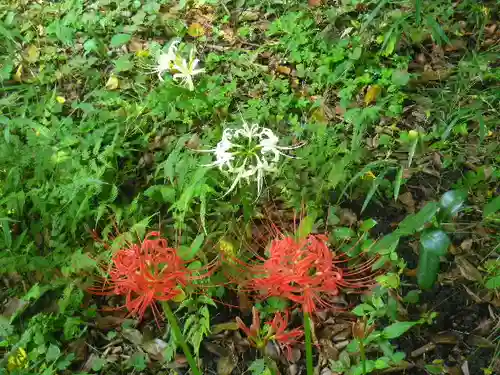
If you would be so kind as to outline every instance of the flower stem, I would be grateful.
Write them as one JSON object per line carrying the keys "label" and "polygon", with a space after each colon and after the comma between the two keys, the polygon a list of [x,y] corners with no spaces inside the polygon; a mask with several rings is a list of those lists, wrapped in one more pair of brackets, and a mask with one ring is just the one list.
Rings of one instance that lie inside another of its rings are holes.
{"label": "flower stem", "polygon": [[313,375],[313,368],[312,345],[311,322],[311,320],[309,314],[309,313],[304,311],[304,321],[305,341],[306,359],[306,363],[307,375]]}
{"label": "flower stem", "polygon": [[365,375],[366,373],[366,357],[364,343],[363,339],[358,339],[359,346],[360,350],[360,355],[362,363],[362,374]]}
{"label": "flower stem", "polygon": [[192,375],[202,375],[198,367],[184,338],[181,331],[176,318],[167,302],[163,302],[161,303],[164,312],[166,316],[172,330],[176,341],[178,342],[182,349],[189,365],[192,371]]}

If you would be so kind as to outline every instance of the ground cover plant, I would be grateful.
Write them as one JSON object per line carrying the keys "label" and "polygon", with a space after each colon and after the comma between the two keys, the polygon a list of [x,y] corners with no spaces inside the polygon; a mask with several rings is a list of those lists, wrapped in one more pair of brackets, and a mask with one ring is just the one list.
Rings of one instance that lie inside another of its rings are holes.
{"label": "ground cover plant", "polygon": [[499,2],[464,0],[284,0],[175,0],[4,0],[0,6],[0,374],[320,374],[500,374],[500,216],[499,163],[500,53]]}

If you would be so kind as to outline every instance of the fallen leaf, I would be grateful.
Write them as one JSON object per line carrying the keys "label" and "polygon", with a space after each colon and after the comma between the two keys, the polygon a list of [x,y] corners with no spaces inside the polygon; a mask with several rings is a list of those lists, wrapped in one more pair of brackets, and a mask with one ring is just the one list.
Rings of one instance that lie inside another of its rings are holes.
{"label": "fallen leaf", "polygon": [[432,341],[437,344],[457,344],[459,340],[458,339],[458,338],[454,333],[450,332],[442,332],[432,337]]}
{"label": "fallen leaf", "polygon": [[122,335],[129,341],[136,345],[141,345],[143,338],[142,334],[139,330],[131,328],[126,328],[122,330]]}
{"label": "fallen leaf", "polygon": [[291,68],[284,66],[279,65],[276,67],[276,71],[279,73],[286,75],[290,75],[291,73]]}
{"label": "fallen leaf", "polygon": [[415,202],[411,193],[412,192],[407,192],[403,194],[400,194],[398,198],[401,203],[407,208],[408,212],[414,213],[415,211]]}
{"label": "fallen leaf", "polygon": [[368,89],[365,95],[364,100],[365,105],[370,105],[370,104],[375,102],[380,94],[382,90],[382,88],[378,85],[371,85]]}
{"label": "fallen leaf", "polygon": [[458,257],[454,258],[460,271],[463,276],[464,277],[468,280],[473,281],[480,281],[482,280],[482,276],[480,272],[468,261],[463,257]]}
{"label": "fallen leaf", "polygon": [[34,45],[30,45],[26,50],[24,56],[25,60],[30,63],[34,63],[38,61],[40,54],[39,49]]}
{"label": "fallen leaf", "polygon": [[236,322],[237,321],[229,321],[231,322],[222,323],[212,326],[211,333],[215,335],[224,331],[233,331],[238,330],[238,326]]}
{"label": "fallen leaf", "polygon": [[465,239],[460,245],[461,249],[462,249],[467,252],[472,249],[473,240],[471,239]]}
{"label": "fallen leaf", "polygon": [[322,0],[308,0],[308,3],[310,7],[317,7],[322,5]]}
{"label": "fallen leaf", "polygon": [[197,38],[202,36],[205,34],[205,30],[201,24],[196,22],[190,25],[187,31],[188,35],[189,35],[192,37]]}
{"label": "fallen leaf", "polygon": [[224,357],[220,359],[217,363],[217,374],[220,375],[230,375],[236,366],[237,365],[237,361],[235,357],[231,355],[231,356]]}
{"label": "fallen leaf", "polygon": [[105,88],[108,90],[116,90],[119,86],[119,82],[118,78],[114,75],[111,75],[106,83]]}

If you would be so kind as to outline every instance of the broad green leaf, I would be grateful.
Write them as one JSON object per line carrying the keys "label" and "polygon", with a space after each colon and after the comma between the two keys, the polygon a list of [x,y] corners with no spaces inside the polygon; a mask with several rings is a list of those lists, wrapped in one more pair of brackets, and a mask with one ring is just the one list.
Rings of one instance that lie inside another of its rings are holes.
{"label": "broad green leaf", "polygon": [[388,288],[395,289],[399,287],[400,283],[400,279],[398,274],[394,273],[390,273],[376,277],[376,281],[382,286],[386,288]]}
{"label": "broad green leaf", "polygon": [[94,357],[92,360],[92,362],[91,367],[93,371],[98,372],[103,368],[106,363],[106,360],[102,358],[98,357]]}
{"label": "broad green leaf", "polygon": [[489,289],[499,289],[500,287],[500,276],[497,276],[487,279],[485,286]]}
{"label": "broad green leaf", "polygon": [[306,215],[301,221],[298,228],[298,237],[299,239],[303,239],[307,238],[312,231],[315,220],[315,216],[313,215]]}
{"label": "broad green leaf", "polygon": [[349,239],[355,237],[355,232],[351,228],[345,227],[338,227],[333,230],[333,235],[335,239],[340,240],[344,240]]}
{"label": "broad green leaf", "polygon": [[393,84],[400,86],[405,86],[408,82],[410,78],[410,77],[409,73],[403,70],[394,70],[392,74],[392,78],[391,79]]}
{"label": "broad green leaf", "polygon": [[354,314],[357,316],[363,316],[367,313],[373,312],[375,310],[371,305],[362,303],[364,304],[360,304],[353,309],[352,312]]}
{"label": "broad green leaf", "polygon": [[428,202],[418,213],[407,216],[399,225],[397,231],[398,234],[403,236],[410,235],[422,230],[426,224],[430,222],[435,216],[439,209],[439,206],[437,202]]}
{"label": "broad green leaf", "polygon": [[388,254],[394,251],[399,243],[400,237],[396,231],[385,236],[381,239],[375,243],[375,244],[370,251],[370,253],[381,254],[381,255]]}
{"label": "broad green leaf", "polygon": [[114,48],[119,47],[129,42],[131,38],[131,35],[129,34],[119,33],[121,34],[115,34],[112,38],[110,44],[111,47]]}
{"label": "broad green leaf", "polygon": [[55,361],[60,355],[61,352],[60,351],[59,347],[51,343],[46,353],[46,360],[49,362]]}
{"label": "broad green leaf", "polygon": [[363,232],[366,232],[373,228],[377,223],[378,222],[371,218],[370,219],[364,220],[361,225],[360,224],[359,230]]}
{"label": "broad green leaf", "polygon": [[490,216],[500,210],[500,196],[497,196],[485,205],[483,213],[483,217],[486,218]]}
{"label": "broad green leaf", "polygon": [[419,323],[417,322],[397,322],[390,325],[383,330],[383,336],[388,339],[393,339],[399,337],[404,333],[417,324]]}
{"label": "broad green leaf", "polygon": [[403,299],[403,302],[413,304],[418,302],[420,297],[421,291],[419,290],[410,290]]}
{"label": "broad green leaf", "polygon": [[420,239],[420,250],[417,277],[419,288],[426,289],[432,288],[438,276],[440,264],[440,256],[446,255],[449,246],[451,242],[447,234],[441,230],[431,230],[423,233]]}
{"label": "broad green leaf", "polygon": [[205,234],[199,234],[194,240],[190,247],[184,246],[180,248],[178,253],[181,258],[186,261],[193,259],[201,248],[203,244],[205,238]]}
{"label": "broad green leaf", "polygon": [[450,190],[443,194],[439,202],[440,211],[440,215],[441,219],[446,219],[455,216],[459,211],[463,205],[467,197],[467,191],[463,190]]}

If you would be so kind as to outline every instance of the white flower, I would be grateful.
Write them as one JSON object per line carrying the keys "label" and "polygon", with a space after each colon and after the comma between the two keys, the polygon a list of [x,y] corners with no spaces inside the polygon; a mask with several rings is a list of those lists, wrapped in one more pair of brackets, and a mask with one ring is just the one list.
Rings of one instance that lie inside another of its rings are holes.
{"label": "white flower", "polygon": [[173,66],[173,62],[176,60],[178,45],[180,42],[179,38],[175,40],[173,40],[168,49],[167,52],[163,52],[159,55],[157,60],[157,64],[153,71],[158,74],[158,78],[163,82],[163,74],[166,72],[170,72]]}
{"label": "white flower", "polygon": [[202,69],[195,69],[200,61],[194,57],[194,50],[191,50],[189,62],[184,59],[178,57],[175,61],[173,67],[173,71],[177,71],[173,75],[173,80],[180,80],[182,85],[192,91],[194,90],[193,77],[198,74],[202,73],[206,70]]}
{"label": "white flower", "polygon": [[189,56],[189,60],[187,60],[181,56],[178,50],[178,47],[180,43],[180,39],[174,39],[170,45],[167,52],[163,52],[158,56],[156,64],[153,69],[153,73],[157,74],[160,81],[164,82],[163,75],[168,72],[172,74],[173,79],[176,81],[180,81],[180,84],[193,92],[194,89],[193,77],[198,74],[203,73],[205,69],[196,69],[200,60],[195,58],[195,50],[191,49]]}
{"label": "white flower", "polygon": [[216,166],[225,173],[231,176],[233,181],[230,187],[224,196],[233,191],[242,179],[249,183],[253,177],[257,184],[258,195],[260,195],[263,187],[264,178],[266,173],[276,172],[278,163],[281,155],[291,157],[280,150],[296,149],[304,144],[288,147],[278,146],[279,138],[268,128],[262,127],[257,124],[248,125],[245,121],[240,129],[225,129],[223,133],[222,138],[214,149],[206,150],[203,152],[212,152],[215,156],[216,160],[212,163],[205,166],[212,167]]}

